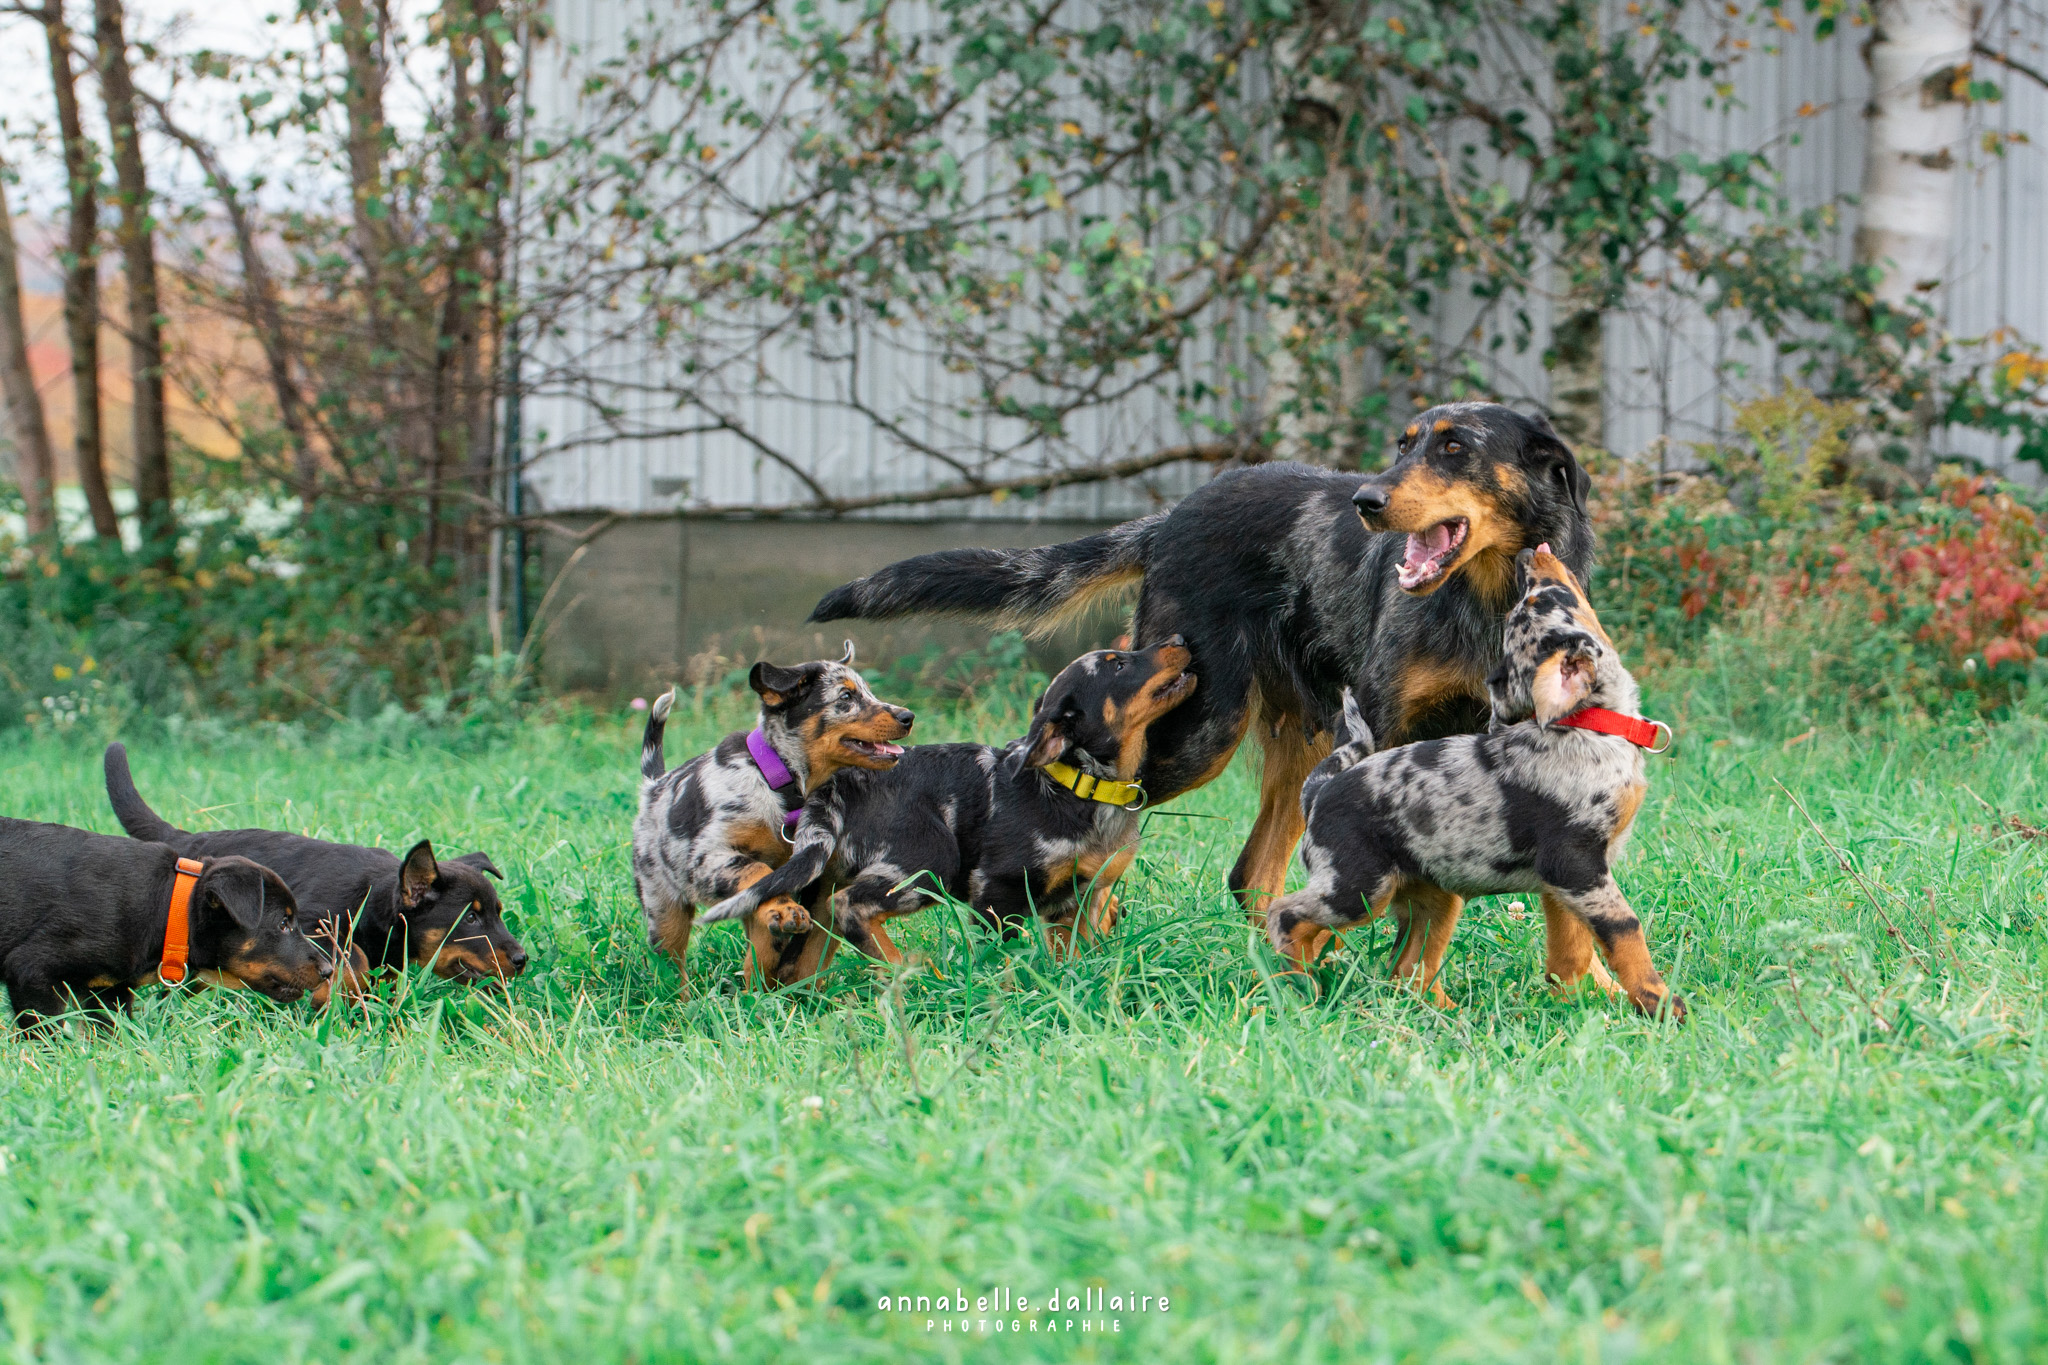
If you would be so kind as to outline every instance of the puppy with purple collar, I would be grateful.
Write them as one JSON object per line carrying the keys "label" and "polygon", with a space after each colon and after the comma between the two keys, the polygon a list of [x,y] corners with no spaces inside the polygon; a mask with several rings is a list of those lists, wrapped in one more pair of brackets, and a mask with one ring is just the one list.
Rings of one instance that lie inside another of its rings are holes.
{"label": "puppy with purple collar", "polygon": [[[749,685],[762,701],[755,729],[726,735],[713,749],[665,772],[662,735],[676,695],[672,692],[655,701],[643,737],[639,810],[633,827],[633,878],[653,946],[667,953],[682,974],[687,995],[686,949],[701,906],[718,904],[755,884],[787,860],[804,800],[843,769],[887,770],[896,764],[915,718],[911,710],[879,701],[851,665],[855,652],[850,640],[841,661],[814,661],[788,667],[760,661],[750,670]],[[804,958],[816,958],[824,943],[804,906],[790,896],[771,898],[745,915],[749,980],[764,987],[799,979]]]}

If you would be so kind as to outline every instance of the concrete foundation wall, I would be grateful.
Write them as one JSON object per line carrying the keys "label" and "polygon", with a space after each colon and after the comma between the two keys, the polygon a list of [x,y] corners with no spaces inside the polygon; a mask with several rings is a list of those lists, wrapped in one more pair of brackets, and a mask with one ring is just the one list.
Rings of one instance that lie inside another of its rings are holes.
{"label": "concrete foundation wall", "polygon": [[[765,657],[782,663],[840,655],[842,639],[855,639],[861,666],[880,666],[922,649],[970,649],[989,640],[987,627],[935,617],[805,626],[804,619],[825,591],[896,560],[929,551],[968,546],[1011,547],[1055,543],[1095,532],[1112,523],[1063,521],[784,522],[695,520],[671,516],[636,516],[612,520],[587,541],[588,551],[561,578],[544,621],[541,673],[550,688],[612,695],[650,695],[673,682],[704,683]],[[1086,649],[1104,647],[1122,630],[1125,611],[1110,609],[1032,645],[1033,660],[1050,673]],[[579,543],[570,534],[543,535],[539,551],[543,586],[555,583]],[[587,533],[605,518],[594,514],[552,518],[569,533]]]}

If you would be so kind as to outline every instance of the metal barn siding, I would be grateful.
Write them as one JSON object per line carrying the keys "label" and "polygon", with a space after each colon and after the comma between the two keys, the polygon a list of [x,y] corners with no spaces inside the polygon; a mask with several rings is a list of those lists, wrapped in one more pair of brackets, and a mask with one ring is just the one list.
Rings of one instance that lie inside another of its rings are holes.
{"label": "metal barn siding", "polygon": [[[561,337],[538,341],[536,351],[579,357],[615,382],[624,417],[607,423],[579,396],[544,391],[527,400],[526,427],[535,434],[529,483],[547,508],[661,511],[687,505],[785,504],[804,500],[802,482],[732,433],[656,434],[687,419],[663,393],[669,359],[606,335],[606,316],[571,318]],[[1837,202],[1859,187],[1868,76],[1859,49],[1869,30],[1848,25],[1828,40],[1722,19],[1702,5],[1696,35],[1703,47],[1744,40],[1752,46],[1729,73],[1735,99],[1710,103],[1704,82],[1674,93],[1657,126],[1666,149],[1714,157],[1734,148],[1765,149],[1795,206]],[[1606,444],[1628,454],[1659,447],[1663,458],[1689,463],[1692,444],[1724,437],[1733,405],[1797,377],[1797,358],[1738,335],[1742,319],[1729,312],[1710,317],[1696,301],[1655,285],[1640,288],[1606,321]],[[1980,72],[2002,85],[2003,101],[1973,107],[1957,190],[1962,197],[1955,266],[1945,298],[1949,326],[1967,337],[2008,329],[2021,338],[2048,339],[2048,196],[2040,144],[2013,142],[2002,156],[1985,152],[1981,136],[2048,130],[2048,91],[1980,58]],[[842,403],[847,368],[790,341],[762,357],[763,388],[726,396],[740,421],[836,493],[929,487],[951,476],[942,464],[905,448]],[[1033,500],[971,500],[878,512],[889,518],[1116,518],[1140,513],[1187,492],[1209,471],[1183,465],[1128,484],[1072,486]],[[907,420],[915,437],[943,450],[988,438],[990,430],[953,431],[930,419],[931,399],[968,391],[913,336],[864,357],[858,397],[868,408]],[[574,112],[581,66],[619,47],[645,9],[611,0],[556,0],[558,44],[536,61],[532,97],[542,123]],[[1071,423],[1071,447],[1110,459],[1194,439],[1166,399],[1146,391],[1114,407],[1088,411]],[[1548,341],[1550,304],[1539,295],[1525,301],[1536,327],[1529,351],[1491,356],[1485,372],[1503,400],[1542,404],[1549,388],[1538,358]],[[2048,16],[2015,0],[1994,0],[1978,26],[1986,41],[2038,66],[2048,45]],[[1246,359],[1195,348],[1182,368],[1226,390],[1242,388]],[[1975,433],[1954,432],[1939,447],[2010,468],[2009,446]],[[1472,326],[1477,306],[1447,290],[1432,322],[1446,340]],[[1845,260],[1854,233],[1854,207],[1847,205],[1832,247]],[[774,168],[757,159],[746,171],[761,190]]]}

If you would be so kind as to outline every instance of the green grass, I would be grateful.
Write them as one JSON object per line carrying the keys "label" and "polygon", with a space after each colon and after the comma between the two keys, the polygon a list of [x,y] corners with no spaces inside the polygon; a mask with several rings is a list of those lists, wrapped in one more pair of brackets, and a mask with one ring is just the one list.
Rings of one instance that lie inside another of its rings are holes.
{"label": "green grass", "polygon": [[[536,1361],[1021,1359],[1542,1361],[2022,1360],[2048,1353],[2045,843],[2004,836],[1975,796],[2040,824],[2048,798],[2048,727],[2023,719],[1996,727],[1824,732],[1788,749],[1688,726],[1676,757],[1659,761],[1622,882],[1648,921],[1653,956],[1694,1010],[1685,1026],[1653,1025],[1602,999],[1558,1000],[1540,984],[1541,920],[1483,900],[1466,917],[1446,972],[1459,1009],[1445,1016],[1382,980],[1389,932],[1362,933],[1309,994],[1271,976],[1221,889],[1254,792],[1244,767],[1153,819],[1115,940],[1064,965],[931,912],[907,936],[929,965],[893,979],[845,960],[806,991],[743,993],[736,927],[699,932],[695,1000],[677,1003],[673,970],[649,954],[626,868],[636,735],[626,722],[539,724],[496,745],[450,750],[340,735],[315,742],[128,732],[142,790],[184,823],[269,823],[399,848],[421,834],[494,853],[535,969],[504,998],[421,982],[403,999],[332,1019],[224,993],[149,998],[133,1025],[45,1045],[0,1041],[0,1347],[15,1360]],[[877,1313],[877,1296],[1012,1288],[1036,1309],[1052,1286],[1169,1296],[1170,1311],[1057,1314],[1121,1329],[995,1333],[926,1330],[935,1313]],[[0,739],[5,813],[109,829],[93,742]],[[1874,905],[1786,800],[1781,781],[1856,861]],[[706,740],[732,711],[671,727],[672,760]]]}

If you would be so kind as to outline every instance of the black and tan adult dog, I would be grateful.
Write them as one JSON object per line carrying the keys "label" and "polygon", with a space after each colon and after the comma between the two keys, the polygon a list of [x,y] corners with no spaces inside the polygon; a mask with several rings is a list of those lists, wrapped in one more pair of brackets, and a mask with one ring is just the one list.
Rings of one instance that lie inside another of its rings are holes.
{"label": "black and tan adult dog", "polygon": [[[181,855],[174,848],[44,823],[0,818],[0,970],[19,1026],[26,1030],[77,1005],[103,1013],[131,1008],[136,988],[154,979],[166,961],[165,946]],[[203,858],[185,896],[189,951],[179,963],[213,986],[253,989],[280,1001],[293,1001],[324,983],[332,967],[302,933],[294,895],[276,873],[241,856]]]}
{"label": "black and tan adult dog", "polygon": [[1091,939],[1109,931],[1117,912],[1114,888],[1137,851],[1144,794],[1132,781],[1143,762],[1149,730],[1197,691],[1189,652],[1177,636],[1147,649],[1096,651],[1063,668],[1037,703],[1026,736],[1001,749],[977,744],[934,744],[910,749],[890,771],[847,772],[806,801],[790,858],[779,869],[706,917],[740,914],[769,898],[794,896],[820,877],[836,888],[829,901],[833,929],[860,951],[890,961],[901,960],[885,921],[927,908],[936,889],[971,905],[1007,929],[1042,921],[1056,951],[1068,947],[1075,929]]}
{"label": "black and tan adult dog", "polygon": [[1588,476],[1547,423],[1494,404],[1464,403],[1433,407],[1405,430],[1392,467],[1371,477],[1283,462],[1224,473],[1170,510],[1065,544],[1030,549],[946,551],[905,560],[833,591],[815,607],[814,621],[946,611],[1029,628],[1047,627],[1142,579],[1131,638],[1186,637],[1202,680],[1199,695],[1155,726],[1141,776],[1151,802],[1168,800],[1216,778],[1248,731],[1261,742],[1265,758],[1259,818],[1229,878],[1262,923],[1262,897],[1279,892],[1302,824],[1298,795],[1304,778],[1327,751],[1343,688],[1353,687],[1370,728],[1388,745],[1484,728],[1488,677],[1500,658],[1502,619],[1515,599],[1515,555],[1545,541],[1581,579],[1589,571],[1595,542],[1587,512]]}
{"label": "black and tan adult dog", "polygon": [[240,855],[276,869],[294,890],[307,922],[306,932],[333,952],[348,950],[342,968],[344,990],[355,992],[375,973],[425,963],[440,977],[465,982],[510,978],[524,971],[529,955],[504,924],[500,902],[489,878],[503,876],[487,855],[479,852],[438,860],[428,839],[417,842],[402,859],[383,850],[262,829],[190,832],[171,825],[150,808],[134,786],[124,745],[117,742],[107,748],[103,761],[108,795],[117,819],[132,837],[162,843],[193,857]]}

